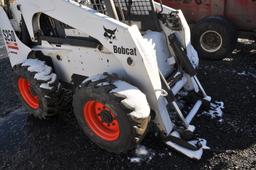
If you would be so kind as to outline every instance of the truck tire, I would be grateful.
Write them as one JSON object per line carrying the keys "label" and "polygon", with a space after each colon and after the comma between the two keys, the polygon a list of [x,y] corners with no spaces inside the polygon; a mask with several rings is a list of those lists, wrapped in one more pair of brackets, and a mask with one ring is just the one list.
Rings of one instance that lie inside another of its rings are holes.
{"label": "truck tire", "polygon": [[215,16],[211,16],[201,20],[193,27],[192,32],[192,43],[196,49],[200,57],[211,60],[220,60],[226,57],[231,54],[235,47],[237,40],[236,30],[235,29],[232,24],[222,17]]}
{"label": "truck tire", "polygon": [[24,105],[35,118],[44,119],[51,116],[55,115],[60,112],[61,108],[61,103],[63,99],[61,91],[61,86],[58,80],[56,75],[53,71],[52,67],[46,65],[44,61],[41,61],[37,59],[27,59],[21,64],[13,66],[14,76],[14,82],[13,80],[14,87],[18,96]]}
{"label": "truck tire", "polygon": [[[74,112],[79,124],[86,135],[95,143],[100,147],[110,152],[117,153],[124,153],[133,148],[142,140],[145,135],[150,119],[150,109],[145,96],[139,89],[121,80],[113,80],[108,76],[104,76],[96,80],[89,79],[83,82],[75,91],[73,98],[73,106]],[[130,89],[133,93],[126,94]]]}

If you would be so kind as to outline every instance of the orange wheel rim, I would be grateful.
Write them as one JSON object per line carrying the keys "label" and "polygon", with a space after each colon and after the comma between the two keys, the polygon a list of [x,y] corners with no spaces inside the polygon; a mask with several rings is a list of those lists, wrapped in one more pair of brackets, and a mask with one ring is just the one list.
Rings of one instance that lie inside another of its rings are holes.
{"label": "orange wheel rim", "polygon": [[18,88],[21,95],[24,100],[28,106],[35,110],[39,108],[39,100],[37,95],[35,95],[32,93],[30,84],[25,78],[21,77],[18,80]]}
{"label": "orange wheel rim", "polygon": [[113,113],[111,109],[105,105],[99,102],[93,100],[85,103],[83,110],[83,114],[85,121],[89,127],[96,135],[104,140],[109,141],[113,141],[117,140],[120,134],[120,130],[119,125],[117,118],[117,116]]}

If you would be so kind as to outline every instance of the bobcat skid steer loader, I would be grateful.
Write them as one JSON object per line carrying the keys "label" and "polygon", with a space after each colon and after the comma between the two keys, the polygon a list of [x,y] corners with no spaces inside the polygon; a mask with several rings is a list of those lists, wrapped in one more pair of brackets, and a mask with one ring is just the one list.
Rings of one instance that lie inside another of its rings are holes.
{"label": "bobcat skid steer loader", "polygon": [[62,112],[63,107],[63,90],[69,88],[73,91],[73,111],[84,133],[94,142],[105,150],[116,153],[123,153],[133,148],[142,141],[150,123],[155,124],[164,142],[169,146],[194,159],[200,159],[204,149],[207,149],[206,140],[199,138],[194,133],[196,127],[190,124],[196,113],[211,112],[213,117],[219,117],[222,113],[223,103],[213,102],[204,90],[197,77],[198,56],[190,41],[190,29],[181,11],[169,8],[152,0],[88,0],[79,2],[71,0],[17,0],[17,2],[10,2],[4,9],[0,7],[0,26],[13,70],[15,74],[14,81],[18,96],[27,108],[35,117],[46,118]]}

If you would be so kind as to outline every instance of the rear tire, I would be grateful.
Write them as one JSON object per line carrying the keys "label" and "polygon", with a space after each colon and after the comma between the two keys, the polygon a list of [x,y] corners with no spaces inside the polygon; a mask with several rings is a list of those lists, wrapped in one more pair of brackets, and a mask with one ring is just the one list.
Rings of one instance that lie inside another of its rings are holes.
{"label": "rear tire", "polygon": [[53,116],[60,112],[61,108],[61,103],[63,100],[60,83],[58,80],[56,75],[51,67],[46,65],[44,61],[41,61],[37,59],[28,59],[21,64],[20,64],[13,67],[14,75],[14,79],[13,83],[16,90],[17,95],[20,99],[25,107],[26,107],[33,116],[40,119],[44,119],[48,117]]}
{"label": "rear tire", "polygon": [[[135,147],[143,138],[146,132],[150,118],[150,110],[145,95],[135,87],[123,81],[111,79],[109,76],[102,76],[104,77],[97,80],[88,80],[81,84],[75,91],[73,99],[73,106],[74,112],[79,124],[87,136],[95,143],[102,148],[110,152],[117,153],[123,153]],[[121,87],[127,87],[123,90],[133,90],[136,94],[136,96],[129,95],[125,95],[122,90]],[[136,113],[144,115],[136,117]],[[143,109],[138,110],[138,107],[143,107]],[[139,102],[135,102],[139,99],[141,99]]]}
{"label": "rear tire", "polygon": [[199,54],[199,57],[201,57],[205,59],[214,60],[220,60],[226,57],[231,54],[235,47],[237,40],[236,30],[235,30],[234,26],[225,19],[222,17],[215,16],[211,16],[201,20],[193,27],[192,32],[192,43],[196,49]]}

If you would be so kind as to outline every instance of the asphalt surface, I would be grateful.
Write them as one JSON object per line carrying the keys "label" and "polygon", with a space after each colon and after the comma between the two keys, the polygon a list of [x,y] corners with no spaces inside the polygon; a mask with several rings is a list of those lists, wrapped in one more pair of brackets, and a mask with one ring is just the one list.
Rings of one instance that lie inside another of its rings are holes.
{"label": "asphalt surface", "polygon": [[246,46],[241,46],[239,52],[222,61],[202,61],[199,73],[201,81],[208,93],[216,99],[221,100],[225,102],[224,120],[223,125],[204,118],[198,118],[193,122],[197,127],[201,136],[207,140],[211,150],[205,152],[203,158],[199,161],[192,160],[173,150],[166,147],[157,136],[152,131],[148,134],[142,144],[150,151],[152,155],[139,163],[133,163],[130,158],[134,156],[133,152],[126,154],[119,155],[111,154],[99,148],[91,142],[83,133],[78,126],[73,113],[65,113],[46,121],[36,119],[29,115],[18,100],[11,84],[12,75],[10,66],[7,59],[0,59],[0,136],[0,169],[109,169],[201,169],[248,169],[255,170],[256,164],[256,70],[256,54],[248,51],[252,50]]}
{"label": "asphalt surface", "polygon": [[3,43],[1,32],[0,35],[0,59],[7,57],[6,56],[6,51],[4,45],[4,41]]}

